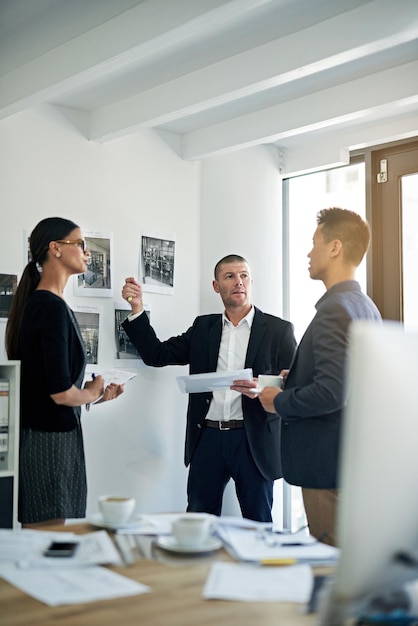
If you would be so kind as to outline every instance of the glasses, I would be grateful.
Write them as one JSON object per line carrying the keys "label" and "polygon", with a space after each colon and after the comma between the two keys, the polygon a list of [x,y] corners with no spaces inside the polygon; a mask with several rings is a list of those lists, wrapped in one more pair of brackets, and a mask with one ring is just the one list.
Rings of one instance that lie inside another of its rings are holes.
{"label": "glasses", "polygon": [[57,240],[56,243],[63,244],[70,244],[77,245],[83,252],[85,254],[87,250],[87,244],[86,240],[82,239],[78,239],[74,240]]}

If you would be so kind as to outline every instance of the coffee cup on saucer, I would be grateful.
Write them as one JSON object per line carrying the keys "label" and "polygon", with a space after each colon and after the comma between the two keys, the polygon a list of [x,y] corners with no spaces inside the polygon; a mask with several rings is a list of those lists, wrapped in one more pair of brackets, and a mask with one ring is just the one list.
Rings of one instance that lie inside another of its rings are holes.
{"label": "coffee cup on saucer", "polygon": [[124,523],[129,519],[133,512],[136,502],[134,498],[122,496],[112,496],[108,495],[99,497],[99,508],[105,523],[116,526]]}
{"label": "coffee cup on saucer", "polygon": [[172,522],[172,533],[177,545],[189,548],[202,546],[208,541],[213,529],[213,523],[211,517],[200,514],[185,513]]}

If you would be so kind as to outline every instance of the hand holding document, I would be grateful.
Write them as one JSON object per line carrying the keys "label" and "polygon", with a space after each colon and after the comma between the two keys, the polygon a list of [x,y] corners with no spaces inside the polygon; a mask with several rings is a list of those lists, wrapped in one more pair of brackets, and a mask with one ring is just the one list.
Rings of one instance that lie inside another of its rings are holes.
{"label": "hand holding document", "polygon": [[181,392],[186,393],[192,393],[209,392],[221,389],[229,388],[235,380],[253,380],[253,372],[251,368],[247,368],[242,370],[235,370],[216,372],[212,372],[197,374],[186,376],[177,377],[177,381]]}
{"label": "hand holding document", "polygon": [[[120,369],[110,369],[101,374],[100,374],[104,380],[104,391],[111,384],[118,385],[122,385],[129,381],[137,375],[137,373]],[[101,403],[105,399],[109,398],[104,398],[104,394],[101,394],[95,401],[86,405],[86,409],[90,410],[91,405]],[[96,375],[94,372],[91,376],[94,381]]]}
{"label": "hand holding document", "polygon": [[136,376],[137,376],[137,372],[128,371],[116,368],[117,369],[110,369],[105,371],[101,375],[104,379],[104,385],[105,387],[111,383],[119,385],[120,384],[124,384]]}

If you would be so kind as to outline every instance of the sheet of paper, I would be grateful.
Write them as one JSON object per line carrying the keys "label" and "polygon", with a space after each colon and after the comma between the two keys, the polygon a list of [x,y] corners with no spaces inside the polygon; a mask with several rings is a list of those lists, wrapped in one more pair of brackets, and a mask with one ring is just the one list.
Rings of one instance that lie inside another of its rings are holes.
{"label": "sheet of paper", "polygon": [[42,553],[52,541],[71,541],[75,539],[74,533],[70,532],[59,532],[39,531],[28,529],[0,529],[0,562],[4,561],[17,562],[27,562],[29,558],[39,557]]}
{"label": "sheet of paper", "polygon": [[105,386],[109,385],[110,383],[119,384],[123,384],[127,382],[138,375],[136,372],[128,371],[121,369],[116,368],[114,369],[110,369],[100,374],[104,378]]}
{"label": "sheet of paper", "polygon": [[68,605],[128,596],[149,592],[151,588],[121,575],[99,566],[91,566],[81,567],[76,570],[72,569],[22,569],[13,565],[0,564],[0,576],[29,595],[50,606]]}
{"label": "sheet of paper", "polygon": [[[107,532],[103,530],[83,535],[75,535],[74,533],[38,531],[27,529],[21,530],[0,530],[0,562],[6,561],[16,563],[22,568],[42,567],[47,568],[71,568],[96,564],[121,564],[120,556]],[[42,554],[52,541],[76,541],[81,544],[73,557],[46,557]]]}
{"label": "sheet of paper", "polygon": [[313,582],[313,577],[311,569],[308,565],[296,565],[285,567],[265,567],[256,565],[216,562],[212,566],[201,596],[207,599],[220,599],[240,601],[275,601],[305,603],[310,599]]}
{"label": "sheet of paper", "polygon": [[338,549],[316,541],[311,535],[306,535],[304,531],[294,534],[280,534],[228,526],[218,526],[218,533],[228,550],[239,560],[243,561],[258,562],[268,559],[279,559],[290,558],[295,559],[299,562],[318,563],[334,563],[340,554]]}
{"label": "sheet of paper", "polygon": [[158,514],[141,514],[140,519],[137,526],[133,527],[117,529],[117,534],[123,534],[132,535],[136,534],[151,535],[170,534],[171,530],[172,522],[179,517],[179,513],[164,513]]}
{"label": "sheet of paper", "polygon": [[235,380],[253,380],[253,373],[251,368],[247,368],[242,370],[232,370],[228,371],[203,373],[177,377],[177,381],[180,389],[183,393],[197,393],[218,390],[216,389],[229,388]]}
{"label": "sheet of paper", "polygon": [[[120,384],[124,384],[133,378],[137,376],[137,372],[128,371],[117,368],[115,369],[109,369],[102,373],[98,372],[104,379],[104,388],[106,388],[109,384],[113,383],[118,385]],[[87,405],[87,409],[88,409],[95,404],[100,402],[103,396],[103,394],[93,402]]]}

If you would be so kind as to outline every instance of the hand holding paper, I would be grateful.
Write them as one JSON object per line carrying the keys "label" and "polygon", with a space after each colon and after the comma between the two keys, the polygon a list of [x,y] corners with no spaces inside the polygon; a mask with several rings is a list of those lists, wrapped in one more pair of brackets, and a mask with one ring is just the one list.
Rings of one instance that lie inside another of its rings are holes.
{"label": "hand holding paper", "polygon": [[[112,370],[107,370],[99,376],[104,380],[104,390],[101,396],[91,404],[86,405],[86,409],[89,410],[91,405],[105,402],[116,398],[124,392],[124,383],[138,375],[134,372],[126,371],[124,370],[114,369]],[[96,375],[92,374],[93,381],[97,379]]]}
{"label": "hand holding paper", "polygon": [[212,372],[197,374],[186,376],[177,377],[177,381],[180,389],[183,393],[197,393],[210,391],[214,391],[220,389],[230,388],[235,380],[244,380],[253,381],[253,373],[251,368],[241,370],[224,371],[218,372]]}

